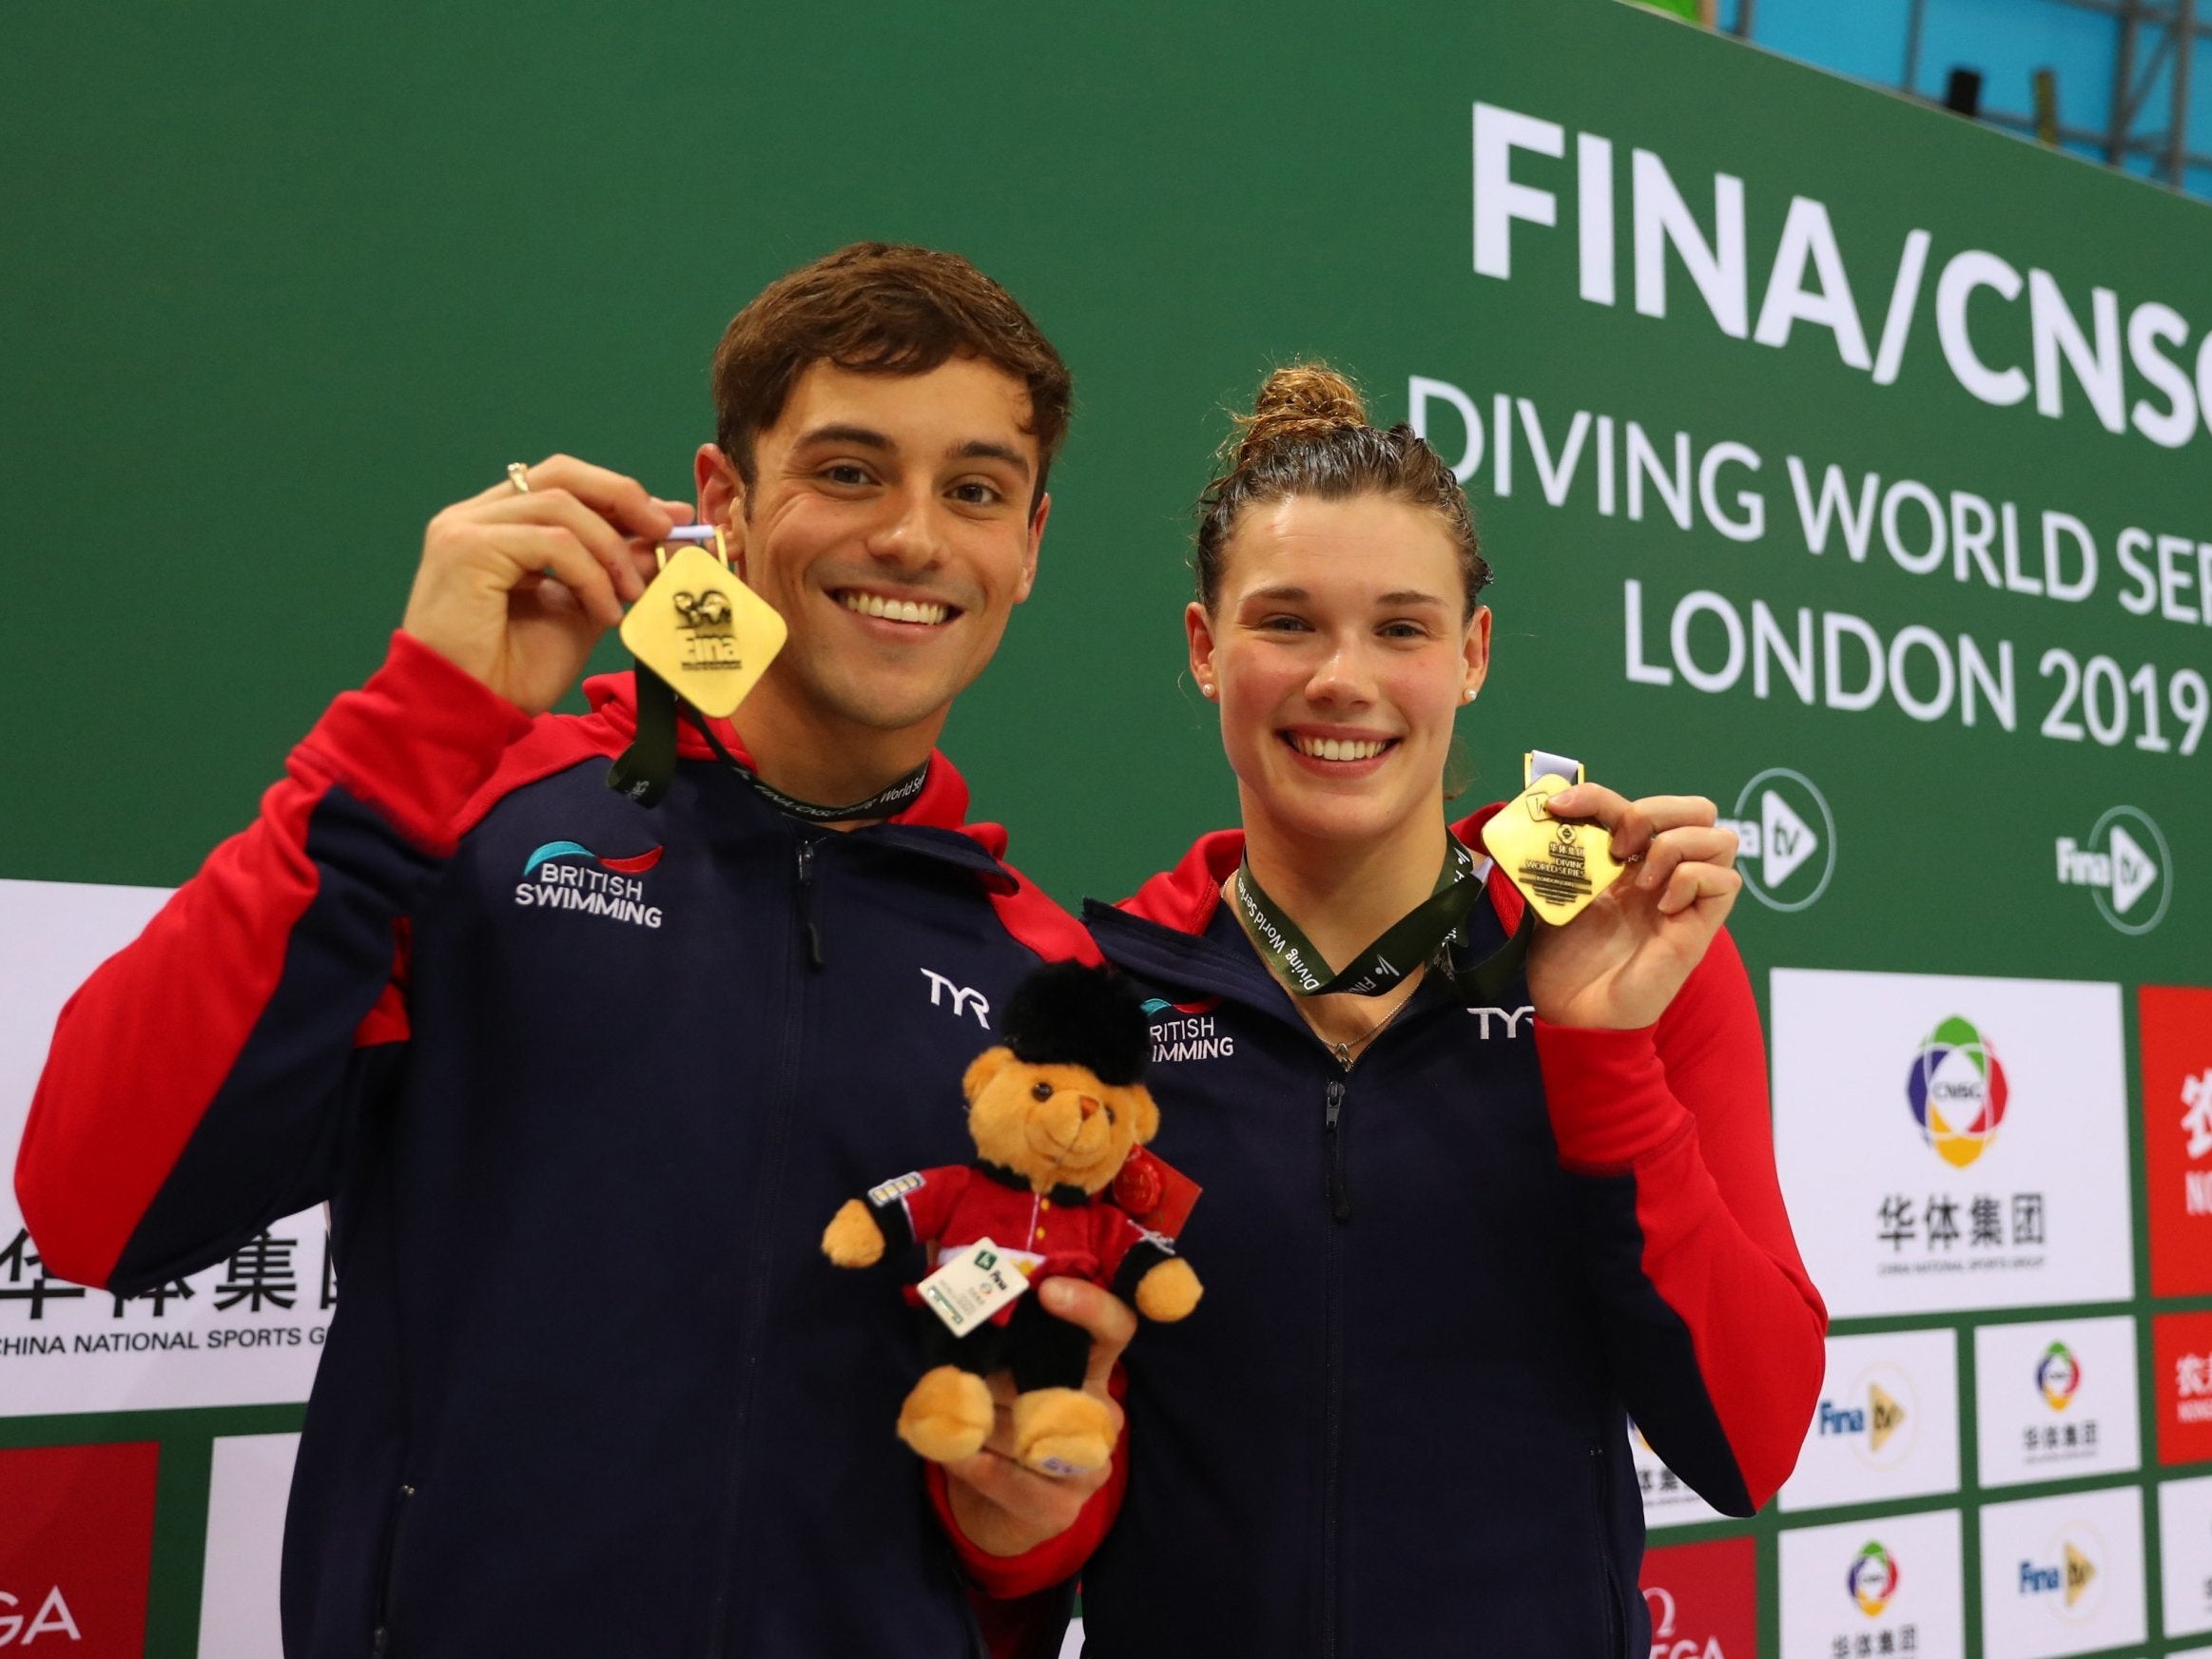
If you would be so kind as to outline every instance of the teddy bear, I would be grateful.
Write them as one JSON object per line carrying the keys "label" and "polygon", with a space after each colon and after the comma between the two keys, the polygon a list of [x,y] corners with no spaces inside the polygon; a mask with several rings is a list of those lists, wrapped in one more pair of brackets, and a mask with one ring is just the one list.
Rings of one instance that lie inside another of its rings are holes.
{"label": "teddy bear", "polygon": [[[890,1250],[923,1244],[933,1268],[986,1240],[1027,1281],[1066,1274],[1107,1287],[1155,1322],[1187,1318],[1203,1293],[1198,1279],[1167,1237],[1143,1225],[1104,1194],[1158,1128],[1159,1110],[1141,1080],[1151,1039],[1143,1013],[1114,972],[1071,962],[1046,965],[1026,978],[1009,998],[1000,1020],[1003,1040],[969,1064],[962,1082],[975,1161],[902,1174],[844,1204],[824,1232],[823,1250],[841,1268],[870,1267]],[[1011,1416],[1015,1456],[1025,1467],[1063,1476],[1100,1468],[1112,1455],[1117,1432],[1107,1403],[1082,1391],[1089,1357],[1089,1334],[1019,1295],[958,1337],[932,1312],[920,1315],[924,1373],[904,1399],[896,1431],[922,1456],[944,1464],[975,1455],[994,1426],[994,1402],[984,1376],[1010,1369],[1018,1394]],[[917,1286],[908,1285],[909,1304],[924,1306]]]}

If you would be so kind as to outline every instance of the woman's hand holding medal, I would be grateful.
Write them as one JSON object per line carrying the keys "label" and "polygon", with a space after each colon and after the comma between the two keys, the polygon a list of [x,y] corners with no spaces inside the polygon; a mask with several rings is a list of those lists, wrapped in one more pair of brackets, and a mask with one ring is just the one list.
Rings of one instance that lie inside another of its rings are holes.
{"label": "woman's hand holding medal", "polygon": [[624,603],[638,597],[653,571],[652,546],[693,513],[688,503],[658,500],[634,479],[560,454],[531,467],[512,466],[506,478],[475,496],[449,507],[432,519],[401,628],[531,714],[546,711],[572,687],[601,633],[622,622]]}
{"label": "woman's hand holding medal", "polygon": [[1743,880],[1734,866],[1737,838],[1717,824],[1714,802],[1698,797],[1655,796],[1631,801],[1601,785],[1584,782],[1552,795],[1547,809],[1557,819],[1594,821],[1611,834],[1611,854],[1631,867],[1565,926],[1539,926],[1529,950],[1525,972],[1535,1010],[1548,1024],[1631,1031],[1655,1023],[1698,962],[1731,908]]}

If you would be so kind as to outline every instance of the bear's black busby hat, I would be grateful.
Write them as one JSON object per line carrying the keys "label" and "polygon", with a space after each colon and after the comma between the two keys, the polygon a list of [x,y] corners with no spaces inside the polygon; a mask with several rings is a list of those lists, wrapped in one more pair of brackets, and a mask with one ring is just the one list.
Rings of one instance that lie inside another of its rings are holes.
{"label": "bear's black busby hat", "polygon": [[1001,1019],[1001,1034],[1016,1057],[1029,1064],[1072,1064],[1086,1067],[1107,1085],[1125,1086],[1140,1082],[1150,1048],[1150,1031],[1141,1008],[1123,977],[1110,968],[1096,968],[1073,961],[1047,964],[1027,976],[1011,994]]}

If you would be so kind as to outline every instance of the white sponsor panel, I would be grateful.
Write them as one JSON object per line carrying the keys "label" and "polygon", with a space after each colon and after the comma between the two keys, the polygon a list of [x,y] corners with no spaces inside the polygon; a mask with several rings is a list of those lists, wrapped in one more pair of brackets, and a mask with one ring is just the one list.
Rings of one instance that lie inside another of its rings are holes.
{"label": "white sponsor panel", "polygon": [[1629,1441],[1647,1527],[1652,1529],[1702,1523],[1726,1519],[1668,1467],[1650,1445],[1633,1420],[1629,1425]]}
{"label": "white sponsor panel", "polygon": [[2126,1315],[2090,1320],[2043,1321],[1981,1326],[1974,1333],[1979,1480],[1984,1487],[2134,1471],[2140,1464],[2135,1321]]}
{"label": "white sponsor panel", "polygon": [[217,1437],[212,1446],[199,1652],[213,1659],[282,1659],[279,1605],[281,1535],[299,1435],[281,1434]]}
{"label": "white sponsor panel", "polygon": [[1775,1143],[1780,1178],[1807,1265],[1834,1317],[1853,1318],[2127,1299],[2134,1291],[2120,988],[2103,983],[1778,969],[1772,975]]}
{"label": "white sponsor panel", "polygon": [[2142,1642],[2146,1634],[2141,1491],[2128,1486],[1986,1506],[1981,1514],[1981,1565],[1984,1651],[2011,1659],[2050,1659]]}
{"label": "white sponsor panel", "polygon": [[1954,1332],[1941,1330],[1829,1338],[1822,1392],[1793,1474],[1780,1491],[1779,1505],[1787,1512],[1953,1492],[1959,1485],[1957,1349]]}
{"label": "white sponsor panel", "polygon": [[2164,1633],[2173,1636],[2212,1631],[2212,1475],[2204,1477],[2163,1483],[2159,1489],[2162,1589]]}
{"label": "white sponsor panel", "polygon": [[[0,1183],[0,1398],[9,1416],[298,1402],[306,1399],[335,1299],[324,1223],[319,1210],[276,1223],[219,1264],[125,1300],[49,1276],[16,1206],[12,1183]],[[62,1004],[101,962],[133,938],[168,895],[159,889],[0,879],[0,1151],[11,1166]]]}
{"label": "white sponsor panel", "polygon": [[1908,1659],[1965,1659],[1960,1514],[1947,1510],[1784,1531],[1778,1539],[1781,1659],[1835,1659],[1835,1654],[1896,1654]]}

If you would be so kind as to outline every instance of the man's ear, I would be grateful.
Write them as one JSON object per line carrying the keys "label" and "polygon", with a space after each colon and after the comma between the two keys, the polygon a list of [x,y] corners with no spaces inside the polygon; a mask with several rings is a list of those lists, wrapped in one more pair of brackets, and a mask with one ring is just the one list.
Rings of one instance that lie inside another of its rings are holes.
{"label": "man's ear", "polygon": [[1120,1099],[1132,1114],[1134,1139],[1138,1145],[1149,1143],[1158,1131],[1160,1117],[1156,1104],[1143,1084],[1133,1084],[1117,1091]]}
{"label": "man's ear", "polygon": [[745,486],[733,463],[716,443],[701,444],[694,456],[694,473],[697,494],[697,523],[720,526],[732,562],[742,579],[744,575],[745,533],[747,526]]}
{"label": "man's ear", "polygon": [[962,1088],[964,1097],[972,1105],[1003,1069],[1016,1060],[1011,1049],[1004,1046],[995,1046],[980,1054],[969,1066],[963,1075]]}
{"label": "man's ear", "polygon": [[1048,492],[1039,497],[1027,530],[1027,545],[1021,577],[1015,595],[1015,603],[1024,603],[1034,589],[1041,543],[1052,506],[1052,498]]}

